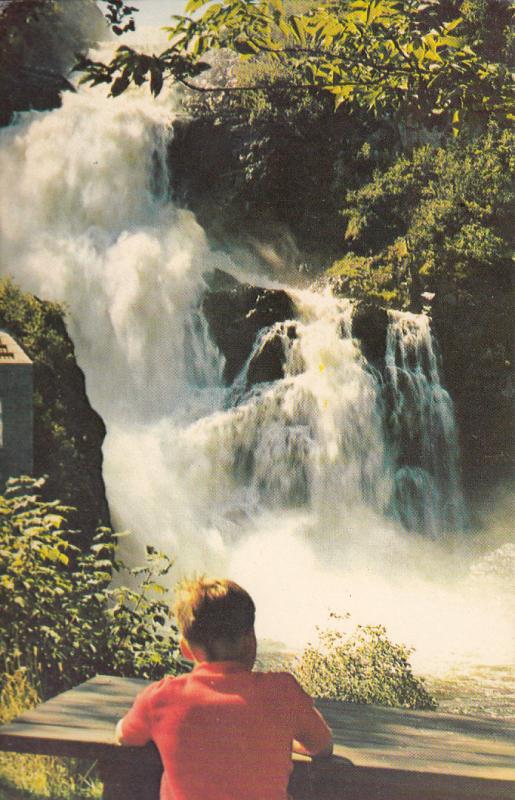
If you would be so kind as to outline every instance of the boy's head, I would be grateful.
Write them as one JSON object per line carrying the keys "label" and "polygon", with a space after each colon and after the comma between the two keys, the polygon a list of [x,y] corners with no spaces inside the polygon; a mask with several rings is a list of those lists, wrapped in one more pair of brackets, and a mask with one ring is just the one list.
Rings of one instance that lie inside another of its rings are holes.
{"label": "boy's head", "polygon": [[254,633],[255,605],[249,594],[234,581],[201,577],[183,581],[176,588],[176,597],[173,609],[183,641],[183,652],[196,660],[218,661],[237,660],[252,668],[255,657],[255,637]]}

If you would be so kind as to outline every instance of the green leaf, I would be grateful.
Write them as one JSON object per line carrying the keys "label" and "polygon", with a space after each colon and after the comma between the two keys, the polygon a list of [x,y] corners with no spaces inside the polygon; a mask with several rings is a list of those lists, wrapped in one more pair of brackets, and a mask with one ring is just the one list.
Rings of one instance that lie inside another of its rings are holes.
{"label": "green leaf", "polygon": [[241,54],[246,56],[250,55],[254,55],[259,52],[259,48],[251,40],[247,39],[238,39],[234,41],[234,46],[237,52]]}
{"label": "green leaf", "polygon": [[150,68],[151,75],[150,84],[151,91],[154,96],[159,95],[163,86],[163,76],[162,71],[159,65],[154,61],[153,62]]}
{"label": "green leaf", "polygon": [[455,110],[452,117],[452,126],[453,136],[456,137],[459,135],[460,127],[460,112],[459,110]]}
{"label": "green leaf", "polygon": [[205,12],[203,16],[203,20],[206,21],[210,20],[214,17],[223,9],[223,5],[220,3],[213,3]]}
{"label": "green leaf", "polygon": [[453,36],[444,35],[439,38],[436,43],[437,47],[441,47],[446,46],[452,48],[461,48],[463,41],[462,39],[457,37]]}
{"label": "green leaf", "polygon": [[186,14],[192,14],[200,8],[205,5],[208,0],[188,0],[185,7]]}
{"label": "green leaf", "polygon": [[301,45],[306,46],[306,35],[305,24],[303,19],[297,16],[292,16],[288,19],[294,36]]}
{"label": "green leaf", "polygon": [[463,19],[462,17],[461,17],[454,20],[447,22],[444,23],[443,28],[446,32],[449,32],[455,29],[458,25],[462,23]]}
{"label": "green leaf", "polygon": [[110,94],[112,97],[116,97],[120,95],[128,88],[130,81],[128,75],[122,75],[113,82],[111,87]]}

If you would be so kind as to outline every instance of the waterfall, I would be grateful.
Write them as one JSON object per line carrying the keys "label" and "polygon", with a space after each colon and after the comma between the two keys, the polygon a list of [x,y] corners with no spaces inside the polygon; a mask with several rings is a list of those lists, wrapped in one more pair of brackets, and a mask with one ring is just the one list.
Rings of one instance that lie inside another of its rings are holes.
{"label": "waterfall", "polygon": [[452,401],[447,391],[442,387],[438,362],[427,316],[391,312],[387,335],[386,362],[386,388],[390,437],[396,463],[393,506],[395,515],[409,529],[423,530],[435,537],[443,530],[463,528],[465,513],[459,478],[458,446]]}
{"label": "waterfall", "polygon": [[[233,388],[234,411],[213,422],[221,458],[229,459],[229,475],[238,477],[248,493],[247,503],[286,507],[305,504],[320,517],[331,516],[345,537],[345,519],[371,512],[381,517],[392,515],[409,531],[419,531],[435,538],[450,530],[463,528],[464,515],[457,459],[457,442],[451,398],[442,386],[427,316],[391,312],[387,336],[385,376],[369,366],[351,332],[352,303],[326,295],[293,292],[300,315],[293,341],[287,334],[288,324],[281,323],[263,332]],[[247,382],[247,370],[254,357],[279,333],[285,355],[285,379],[241,393]]]}
{"label": "waterfall", "polygon": [[1,268],[25,290],[66,304],[68,324],[91,403],[106,421],[105,474],[109,504],[117,527],[131,529],[134,543],[150,543],[177,556],[177,572],[196,569],[231,575],[249,587],[258,601],[260,634],[300,644],[329,609],[351,611],[363,622],[387,622],[394,634],[431,651],[435,631],[445,618],[454,647],[466,647],[482,619],[489,646],[499,639],[500,618],[493,625],[487,604],[478,601],[473,628],[454,590],[447,587],[465,550],[453,539],[455,561],[450,561],[444,534],[459,531],[464,521],[452,404],[441,382],[427,317],[396,313],[390,314],[384,372],[368,364],[352,331],[352,304],[329,294],[286,287],[298,310],[293,339],[283,322],[262,333],[255,349],[266,347],[267,337],[278,336],[285,351],[284,378],[247,388],[246,365],[230,387],[223,384],[223,358],[211,340],[201,309],[206,274],[219,267],[243,280],[247,277],[227,254],[212,250],[193,215],[171,203],[165,146],[173,127],[173,96],[166,92],[157,100],[136,89],[113,102],[101,88],[65,95],[62,108],[49,113],[26,113],[0,134]]}

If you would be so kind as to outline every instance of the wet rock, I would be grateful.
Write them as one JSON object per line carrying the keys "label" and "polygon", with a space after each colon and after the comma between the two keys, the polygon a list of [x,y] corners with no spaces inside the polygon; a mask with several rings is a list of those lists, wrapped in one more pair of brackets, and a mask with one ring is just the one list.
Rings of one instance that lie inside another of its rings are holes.
{"label": "wet rock", "polygon": [[[285,350],[284,347],[284,335],[280,332],[278,332],[267,339],[263,346],[252,358],[249,364],[247,374],[247,385],[251,385],[263,382],[269,382],[280,379],[284,377]],[[293,324],[287,326],[285,332],[288,338],[292,340],[296,338],[296,326]]]}
{"label": "wet rock", "polygon": [[367,303],[360,303],[356,308],[353,315],[352,324],[352,335],[361,341],[362,350],[364,355],[367,360],[375,364],[384,361],[386,349],[386,339],[388,323],[388,315],[386,309],[376,305]]}
{"label": "wet rock", "polygon": [[[208,288],[202,302],[202,310],[208,322],[212,338],[226,359],[224,378],[230,384],[241,370],[251,353],[259,332],[275,323],[293,319],[297,316],[294,303],[285,291],[265,288],[242,283],[226,273],[217,270],[206,279]],[[265,348],[253,368],[253,375],[260,380],[271,380],[282,375],[282,364],[278,342]]]}

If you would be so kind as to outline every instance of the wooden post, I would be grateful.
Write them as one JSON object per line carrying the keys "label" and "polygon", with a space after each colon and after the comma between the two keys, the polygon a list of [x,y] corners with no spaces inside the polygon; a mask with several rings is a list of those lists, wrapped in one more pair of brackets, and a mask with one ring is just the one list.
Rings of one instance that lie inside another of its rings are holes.
{"label": "wooden post", "polygon": [[294,760],[293,767],[293,771],[291,775],[288,787],[288,793],[292,800],[316,800],[315,796],[312,791],[311,778],[311,763],[307,760]]}

